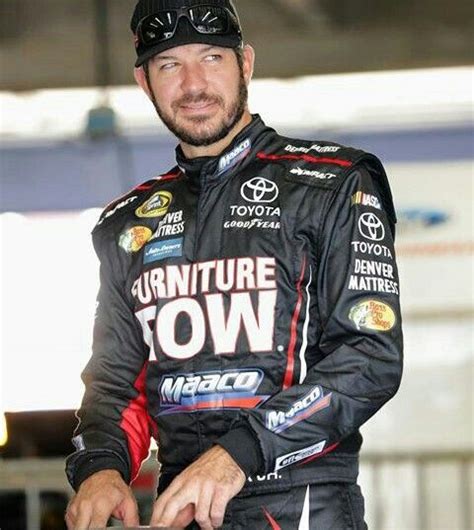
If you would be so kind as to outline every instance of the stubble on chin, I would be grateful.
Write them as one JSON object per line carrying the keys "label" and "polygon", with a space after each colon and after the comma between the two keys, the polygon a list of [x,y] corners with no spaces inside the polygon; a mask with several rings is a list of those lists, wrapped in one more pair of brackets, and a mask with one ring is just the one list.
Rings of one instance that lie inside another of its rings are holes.
{"label": "stubble on chin", "polygon": [[[214,138],[219,136],[221,130],[226,128],[233,118],[234,109],[226,110],[224,101],[218,97],[206,97],[193,101],[180,101],[172,105],[173,114],[173,118],[166,118],[168,122],[163,120],[172,133],[181,140],[191,145],[205,145],[205,142],[213,143]],[[183,110],[183,106],[190,103],[214,103],[214,112],[210,113],[204,110],[202,114],[188,115]]]}
{"label": "stubble on chin", "polygon": [[[231,103],[227,111],[224,99],[216,95],[202,94],[196,96],[186,95],[174,102],[171,107],[173,112],[173,116],[166,113],[160,107],[153,93],[152,101],[161,120],[174,136],[186,144],[198,147],[211,145],[225,138],[243,116],[246,107],[248,95],[247,87],[242,73],[240,74],[239,87],[237,96]],[[179,117],[179,110],[183,105],[203,102],[216,103],[224,112],[224,114],[217,124],[213,124],[214,118],[203,116],[192,116],[180,119]]]}

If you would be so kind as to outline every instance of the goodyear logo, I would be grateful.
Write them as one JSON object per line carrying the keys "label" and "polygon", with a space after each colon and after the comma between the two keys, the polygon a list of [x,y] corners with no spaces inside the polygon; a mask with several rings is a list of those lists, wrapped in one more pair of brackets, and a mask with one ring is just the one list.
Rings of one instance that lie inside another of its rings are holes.
{"label": "goodyear logo", "polygon": [[393,310],[389,305],[377,300],[370,299],[361,302],[352,307],[349,312],[349,318],[355,325],[358,330],[368,330],[384,332],[391,330],[395,326],[396,320],[395,312]]}
{"label": "goodyear logo", "polygon": [[164,191],[160,191],[156,193],[135,211],[137,216],[143,218],[149,218],[160,217],[164,216],[167,212],[170,205],[173,197],[171,193]]}
{"label": "goodyear logo", "polygon": [[148,227],[142,226],[134,226],[121,234],[119,238],[119,246],[128,253],[138,252],[152,236],[152,231]]}

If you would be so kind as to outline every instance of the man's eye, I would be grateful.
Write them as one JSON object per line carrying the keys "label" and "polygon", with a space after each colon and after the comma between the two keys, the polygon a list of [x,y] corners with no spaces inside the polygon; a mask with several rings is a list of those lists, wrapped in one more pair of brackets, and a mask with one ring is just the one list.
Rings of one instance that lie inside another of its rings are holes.
{"label": "man's eye", "polygon": [[220,60],[221,58],[221,56],[217,54],[212,54],[214,55],[209,55],[205,57],[205,61],[210,62],[216,62]]}
{"label": "man's eye", "polygon": [[165,70],[170,70],[175,67],[177,63],[165,63],[160,66],[159,69],[162,70],[167,71]]}

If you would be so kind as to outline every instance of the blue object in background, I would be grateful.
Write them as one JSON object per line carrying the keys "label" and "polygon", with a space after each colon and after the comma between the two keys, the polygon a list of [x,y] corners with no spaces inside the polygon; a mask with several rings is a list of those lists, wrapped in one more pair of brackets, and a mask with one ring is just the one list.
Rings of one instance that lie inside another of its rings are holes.
{"label": "blue object in background", "polygon": [[[11,211],[15,212],[77,210],[106,205],[112,200],[122,195],[138,184],[165,172],[175,166],[175,153],[176,139],[169,134],[151,134],[100,136],[96,139],[86,138],[75,138],[71,140],[6,142],[0,147],[0,212]],[[357,147],[376,154],[385,163],[447,162],[473,159],[472,137],[474,128],[469,124],[425,130],[411,130],[356,132],[351,133],[320,131],[298,133],[293,131],[291,135],[318,140],[328,140]],[[105,126],[96,124],[98,129]]]}

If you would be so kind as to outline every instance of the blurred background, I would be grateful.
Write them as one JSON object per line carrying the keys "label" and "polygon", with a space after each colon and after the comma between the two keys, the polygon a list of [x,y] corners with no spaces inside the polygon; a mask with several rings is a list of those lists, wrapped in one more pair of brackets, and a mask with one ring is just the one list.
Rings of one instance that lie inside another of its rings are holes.
{"label": "blurred background", "polygon": [[[250,89],[250,107],[280,132],[305,138],[336,141],[374,152],[382,158],[390,178],[399,218],[397,249],[401,279],[406,344],[404,381],[397,396],[363,428],[365,440],[360,481],[366,495],[367,522],[373,530],[465,530],[474,528],[473,337],[473,69],[473,3],[467,0],[339,0],[236,0],[247,41],[257,49],[256,77]],[[91,330],[98,284],[98,268],[89,235],[103,206],[137,184],[166,171],[173,163],[175,141],[159,123],[151,105],[132,83],[133,46],[128,24],[135,0],[0,0],[0,250],[1,254],[0,459],[0,529],[53,530],[63,528],[62,515],[71,492],[63,476],[64,457],[73,450],[70,439],[83,389],[79,375],[90,355]],[[157,469],[150,459],[134,486],[146,523]]]}

